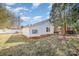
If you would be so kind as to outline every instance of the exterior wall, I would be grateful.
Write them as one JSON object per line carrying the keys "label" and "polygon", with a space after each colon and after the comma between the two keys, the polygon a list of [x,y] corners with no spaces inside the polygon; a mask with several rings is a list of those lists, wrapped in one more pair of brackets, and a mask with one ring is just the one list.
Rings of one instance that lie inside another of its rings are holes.
{"label": "exterior wall", "polygon": [[[40,35],[51,34],[55,33],[54,32],[54,28],[49,22],[45,22],[41,24],[40,25]],[[46,32],[46,27],[49,27],[50,28],[50,32]]]}
{"label": "exterior wall", "polygon": [[29,27],[26,27],[22,29],[22,34],[28,37],[30,36],[29,29]]}
{"label": "exterior wall", "polygon": [[[40,35],[53,34],[54,32],[54,27],[48,22],[50,21],[44,21],[46,22],[41,22],[33,25],[28,28],[27,27],[22,29],[24,30],[22,31],[25,36],[30,37],[40,36]],[[33,29],[38,30],[38,33],[34,34],[32,34],[32,30],[35,30]],[[46,32],[46,27],[50,27],[50,32]]]}

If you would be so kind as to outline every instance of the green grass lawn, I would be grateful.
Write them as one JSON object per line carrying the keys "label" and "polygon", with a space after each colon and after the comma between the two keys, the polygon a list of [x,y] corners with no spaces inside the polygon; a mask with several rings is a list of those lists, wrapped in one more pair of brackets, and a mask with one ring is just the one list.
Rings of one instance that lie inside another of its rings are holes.
{"label": "green grass lawn", "polygon": [[27,40],[28,39],[21,35],[13,35],[5,42],[7,43],[18,42],[26,42]]}
{"label": "green grass lawn", "polygon": [[22,44],[26,44],[23,42],[15,42],[13,43],[0,43],[0,50],[12,47],[12,46],[16,46]]}
{"label": "green grass lawn", "polygon": [[0,34],[0,43],[4,43],[14,34]]}
{"label": "green grass lawn", "polygon": [[25,44],[25,40],[22,39],[24,38],[18,37],[16,36],[18,35],[10,34],[0,34],[0,50],[8,48],[22,44]]}

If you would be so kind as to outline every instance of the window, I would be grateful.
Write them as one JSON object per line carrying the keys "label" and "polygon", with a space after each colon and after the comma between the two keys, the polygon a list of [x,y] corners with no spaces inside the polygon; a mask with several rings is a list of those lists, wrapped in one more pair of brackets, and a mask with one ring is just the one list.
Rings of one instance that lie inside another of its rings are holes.
{"label": "window", "polygon": [[36,30],[32,30],[32,34],[36,34],[38,31]]}
{"label": "window", "polygon": [[46,27],[46,32],[50,32],[50,28],[48,27]]}

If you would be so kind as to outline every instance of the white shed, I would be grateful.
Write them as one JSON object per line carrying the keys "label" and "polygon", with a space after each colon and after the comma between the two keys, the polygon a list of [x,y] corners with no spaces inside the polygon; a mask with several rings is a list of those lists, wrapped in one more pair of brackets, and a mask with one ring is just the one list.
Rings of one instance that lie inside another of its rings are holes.
{"label": "white shed", "polygon": [[54,26],[50,24],[49,20],[45,20],[31,25],[29,26],[25,26],[22,30],[23,35],[27,36],[28,37],[34,37],[42,35],[53,34],[54,32]]}

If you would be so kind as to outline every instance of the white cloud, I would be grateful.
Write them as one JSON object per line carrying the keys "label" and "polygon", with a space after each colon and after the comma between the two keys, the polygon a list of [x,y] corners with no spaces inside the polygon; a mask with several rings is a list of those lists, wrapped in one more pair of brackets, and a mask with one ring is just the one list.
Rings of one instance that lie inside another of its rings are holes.
{"label": "white cloud", "polygon": [[6,5],[15,5],[17,3],[6,3]]}
{"label": "white cloud", "polygon": [[22,16],[20,18],[21,20],[26,21],[30,20],[30,17]]}
{"label": "white cloud", "polygon": [[47,16],[47,18],[48,20],[50,16]]}
{"label": "white cloud", "polygon": [[36,16],[32,18],[35,20],[43,19],[42,18],[42,16]]}
{"label": "white cloud", "polygon": [[45,19],[41,16],[37,16],[33,17],[33,18],[31,22],[31,24],[33,24],[41,21]]}
{"label": "white cloud", "polygon": [[51,11],[47,12],[47,15],[51,14],[50,13],[50,12]]}
{"label": "white cloud", "polygon": [[6,6],[6,9],[12,12],[13,12],[13,8],[9,6]]}
{"label": "white cloud", "polygon": [[10,10],[11,10],[11,7],[10,6],[6,6],[7,9]]}
{"label": "white cloud", "polygon": [[20,12],[20,15],[24,15],[23,11],[21,14]]}
{"label": "white cloud", "polygon": [[42,3],[32,3],[32,9],[36,8]]}
{"label": "white cloud", "polygon": [[23,10],[27,11],[30,10],[24,7],[17,7],[17,8],[13,10],[16,12],[18,12]]}
{"label": "white cloud", "polygon": [[51,8],[53,4],[54,3],[50,3],[48,7],[49,8]]}

